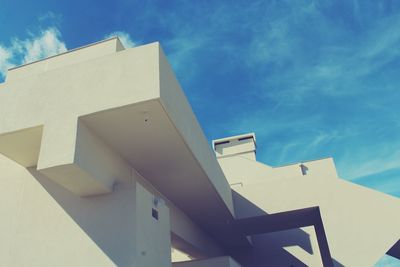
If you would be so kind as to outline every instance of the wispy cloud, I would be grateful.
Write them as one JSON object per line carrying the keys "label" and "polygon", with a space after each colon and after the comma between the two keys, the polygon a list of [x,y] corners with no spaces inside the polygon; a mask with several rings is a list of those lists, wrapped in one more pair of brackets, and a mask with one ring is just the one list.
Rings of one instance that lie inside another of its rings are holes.
{"label": "wispy cloud", "polygon": [[[343,21],[338,22],[334,20],[337,14],[326,15],[325,6],[314,1],[304,1],[297,6],[286,7],[287,12],[281,16],[265,16],[258,22],[259,26],[253,29],[249,44],[249,49],[244,60],[250,68],[258,69],[260,73],[264,73],[262,80],[257,80],[259,94],[285,105],[298,104],[310,97],[317,97],[321,95],[338,96],[355,95],[366,90],[374,89],[372,85],[362,80],[375,74],[392,62],[394,58],[400,56],[400,38],[399,27],[400,15],[396,14],[380,19],[377,23],[369,25],[367,31],[360,31],[355,34],[349,25],[342,25]],[[353,6],[346,7],[357,13],[360,5],[355,1]]]}
{"label": "wispy cloud", "polygon": [[28,63],[48,57],[67,51],[66,45],[63,41],[60,33],[57,28],[51,27],[44,30],[41,30],[35,35],[31,33],[31,37],[23,40],[15,38],[10,41],[11,45],[7,47],[0,44],[0,77],[4,77],[8,68],[19,65]]}
{"label": "wispy cloud", "polygon": [[4,75],[11,64],[10,62],[12,55],[12,51],[10,51],[10,49],[3,47],[0,44],[0,78]]}
{"label": "wispy cloud", "polygon": [[38,17],[38,21],[42,23],[45,22],[49,22],[54,25],[54,24],[57,25],[61,23],[62,19],[62,15],[57,13],[51,12],[53,11],[49,11],[44,14]]}
{"label": "wispy cloud", "polygon": [[377,173],[373,173],[370,175],[365,176],[356,178],[357,179],[351,180],[355,183],[366,186],[385,193],[398,197],[400,197],[400,167],[393,168]]}
{"label": "wispy cloud", "polygon": [[[23,39],[13,38],[9,41],[10,45],[7,46],[0,43],[0,78],[4,78],[6,74],[7,69],[16,66],[32,62],[58,54],[65,52],[67,49],[66,45],[62,38],[61,34],[57,27],[53,26],[39,30],[35,33],[29,31],[29,38]],[[136,44],[132,39],[128,33],[121,31],[117,31],[107,35],[106,38],[113,36],[118,36],[123,44],[127,48],[135,46]],[[59,17],[56,14],[49,12],[38,20],[54,20]]]}
{"label": "wispy cloud", "polygon": [[[344,178],[351,179],[359,179],[363,177],[369,176],[376,175],[392,170],[400,168],[400,153],[398,150],[394,152],[390,144],[385,145],[381,143],[380,149],[374,149],[373,145],[370,149],[374,152],[369,153],[365,150],[365,153],[355,152],[349,154],[345,156],[340,160],[340,164],[342,168],[341,172]],[[395,147],[400,145],[398,142],[397,144],[393,144]],[[399,182],[399,190],[400,188],[400,179]]]}
{"label": "wispy cloud", "polygon": [[129,33],[122,31],[116,31],[109,34],[105,35],[105,38],[110,38],[116,36],[118,37],[124,46],[125,48],[129,48],[133,47],[137,45],[137,43],[133,41],[133,40],[129,34]]}
{"label": "wispy cloud", "polygon": [[66,45],[61,39],[61,35],[59,31],[55,28],[49,28],[40,32],[39,36],[34,36],[30,39],[22,41],[18,40],[14,40],[14,47],[18,49],[15,51],[24,54],[23,63],[27,63],[31,62],[51,56],[67,51]]}

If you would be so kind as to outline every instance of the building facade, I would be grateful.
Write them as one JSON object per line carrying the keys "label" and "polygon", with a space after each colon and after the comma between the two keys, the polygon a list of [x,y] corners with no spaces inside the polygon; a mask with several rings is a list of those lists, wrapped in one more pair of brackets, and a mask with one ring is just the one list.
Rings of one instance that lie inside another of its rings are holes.
{"label": "building facade", "polygon": [[256,160],[256,137],[254,133],[214,140],[211,148],[158,42],[126,50],[117,37],[107,40],[9,70],[5,81],[0,88],[0,266],[96,266],[179,267],[336,266],[372,266],[384,253],[400,258],[400,201],[396,198],[353,184],[338,177],[333,160],[329,158],[276,167],[266,165]]}

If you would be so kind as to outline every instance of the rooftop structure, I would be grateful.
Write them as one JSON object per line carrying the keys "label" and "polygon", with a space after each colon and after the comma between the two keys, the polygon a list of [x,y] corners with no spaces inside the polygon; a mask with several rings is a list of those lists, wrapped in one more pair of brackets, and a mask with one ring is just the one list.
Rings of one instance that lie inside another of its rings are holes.
{"label": "rooftop structure", "polygon": [[210,146],[160,46],[156,43],[125,49],[117,37],[103,41],[9,70],[5,82],[0,85],[0,266],[74,266],[201,267],[314,266],[372,266],[385,252],[400,259],[400,199],[353,184],[338,177],[332,157],[273,168],[256,160],[256,137],[254,133],[214,140]]}

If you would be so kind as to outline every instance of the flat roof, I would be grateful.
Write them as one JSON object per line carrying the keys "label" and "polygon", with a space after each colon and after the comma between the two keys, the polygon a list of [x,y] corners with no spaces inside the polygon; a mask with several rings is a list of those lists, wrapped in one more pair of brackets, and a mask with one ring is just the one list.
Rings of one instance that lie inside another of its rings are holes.
{"label": "flat roof", "polygon": [[82,46],[72,49],[66,51],[55,55],[44,58],[27,63],[17,66],[9,68],[8,71],[16,69],[29,65],[33,64],[53,58],[57,57],[73,52],[100,44],[101,43],[107,42],[114,39],[118,39],[121,43],[123,47],[123,45],[118,36],[114,36],[97,42]]}

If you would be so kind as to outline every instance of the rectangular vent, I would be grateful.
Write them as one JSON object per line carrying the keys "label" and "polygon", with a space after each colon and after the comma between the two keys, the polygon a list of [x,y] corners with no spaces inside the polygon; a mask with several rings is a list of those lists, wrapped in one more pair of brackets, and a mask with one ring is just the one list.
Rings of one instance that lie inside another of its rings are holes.
{"label": "rectangular vent", "polygon": [[248,137],[239,138],[238,141],[248,140],[249,139],[253,139],[253,136],[246,136]]}
{"label": "rectangular vent", "polygon": [[226,141],[224,141],[218,142],[214,144],[215,146],[225,144],[227,144],[231,142],[228,140]]}

